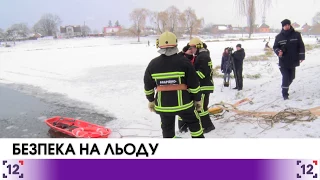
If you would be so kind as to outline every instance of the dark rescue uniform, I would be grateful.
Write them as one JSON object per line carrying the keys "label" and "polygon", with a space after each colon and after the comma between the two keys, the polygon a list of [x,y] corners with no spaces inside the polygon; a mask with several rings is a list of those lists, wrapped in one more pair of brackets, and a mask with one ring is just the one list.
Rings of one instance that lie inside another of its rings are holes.
{"label": "dark rescue uniform", "polygon": [[196,53],[196,57],[194,65],[196,71],[198,75],[198,79],[200,83],[201,97],[202,104],[203,108],[201,112],[199,112],[199,114],[201,118],[202,125],[204,129],[210,128],[214,127],[214,126],[210,118],[208,110],[209,100],[210,94],[214,92],[214,84],[213,79],[212,62],[210,56],[210,52],[206,49],[201,49]]}
{"label": "dark rescue uniform", "polygon": [[[185,122],[190,131],[193,138],[203,138],[203,130],[201,125],[200,118],[194,106],[194,101],[200,101],[201,97],[199,83],[197,75],[191,63],[184,57],[177,54],[171,56],[161,55],[150,62],[145,72],[144,78],[145,92],[147,98],[150,102],[155,101],[155,112],[161,116],[161,125],[164,138],[175,138],[175,116],[177,115],[184,119]],[[183,90],[159,91],[155,91],[155,89],[177,86],[181,86],[182,85],[186,85],[187,89]]]}
{"label": "dark rescue uniform", "polygon": [[297,32],[291,27],[290,30],[286,31],[282,30],[276,37],[273,48],[275,53],[279,56],[279,51],[282,49],[283,53],[282,57],[279,57],[279,68],[282,75],[282,94],[284,98],[288,98],[289,94],[288,95],[289,87],[295,78],[295,68],[300,65],[300,60],[305,60],[305,48],[301,35],[301,33]]}
{"label": "dark rescue uniform", "polygon": [[[193,64],[196,70],[198,77],[198,81],[200,82],[201,100],[203,109],[199,112],[198,112],[201,119],[201,122],[205,132],[206,132],[206,129],[215,129],[215,128],[210,118],[210,116],[208,110],[209,101],[210,93],[213,93],[214,89],[214,84],[212,74],[212,63],[209,50],[205,49],[204,51],[198,52],[197,51],[196,57]],[[187,131],[183,117],[178,117],[178,126],[181,132],[185,132]],[[179,55],[183,55],[185,54],[181,54]]]}
{"label": "dark rescue uniform", "polygon": [[214,92],[214,84],[212,74],[213,76],[212,66],[212,62],[210,56],[209,51],[205,50],[207,51],[203,51],[196,54],[196,59],[194,65],[195,68],[198,75],[200,84],[200,88],[203,94],[204,93],[209,94]]}

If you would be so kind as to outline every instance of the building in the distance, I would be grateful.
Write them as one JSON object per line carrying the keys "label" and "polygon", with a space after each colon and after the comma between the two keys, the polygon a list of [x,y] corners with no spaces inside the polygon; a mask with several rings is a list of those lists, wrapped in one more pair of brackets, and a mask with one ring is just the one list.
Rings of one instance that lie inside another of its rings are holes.
{"label": "building in the distance", "polygon": [[103,30],[103,34],[106,35],[115,35],[119,32],[120,32],[122,28],[120,27],[122,26],[113,26],[111,27],[104,27]]}
{"label": "building in the distance", "polygon": [[[259,25],[256,24],[255,26],[254,24],[252,28],[254,34],[255,33],[259,32]],[[245,32],[248,33],[250,32],[250,27],[246,26],[245,28]]]}
{"label": "building in the distance", "polygon": [[307,34],[310,30],[312,27],[313,26],[311,26],[306,23],[302,26],[302,28],[301,32]]}
{"label": "building in the distance", "polygon": [[39,33],[33,33],[35,34],[30,34],[29,37],[30,40],[37,40],[37,39],[42,37],[43,36]]}
{"label": "building in the distance", "polygon": [[[314,25],[310,28],[310,29],[308,33],[314,35],[320,35],[320,24],[316,24]],[[320,38],[318,37],[317,37],[319,41]]]}
{"label": "building in the distance", "polygon": [[291,26],[295,29],[297,30],[301,30],[300,25],[298,23],[294,22]]}
{"label": "building in the distance", "polygon": [[81,26],[80,25],[72,26],[74,25],[70,25],[66,26],[60,26],[60,32],[57,36],[59,37],[57,38],[67,38],[78,37],[82,35],[81,28]]}
{"label": "building in the distance", "polygon": [[220,24],[216,24],[212,26],[212,33],[215,34],[226,34],[234,32],[233,31],[233,29],[232,25]]}
{"label": "building in the distance", "polygon": [[260,25],[259,29],[258,27],[258,32],[261,33],[270,33],[270,28],[267,24],[263,23],[264,24]]}

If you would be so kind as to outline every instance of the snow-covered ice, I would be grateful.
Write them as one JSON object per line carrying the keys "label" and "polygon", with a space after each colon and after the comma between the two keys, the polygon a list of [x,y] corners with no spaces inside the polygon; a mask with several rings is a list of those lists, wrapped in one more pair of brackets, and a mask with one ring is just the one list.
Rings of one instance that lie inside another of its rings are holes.
{"label": "snow-covered ice", "polygon": [[[112,137],[120,137],[120,133],[123,137],[161,137],[160,120],[159,115],[149,112],[143,88],[143,79],[144,71],[150,60],[158,55],[155,45],[155,37],[143,37],[141,43],[135,43],[136,39],[126,38],[100,38],[30,41],[18,43],[14,47],[8,48],[0,47],[0,83],[11,83],[31,85],[37,88],[52,93],[57,93],[65,95],[69,98],[89,103],[92,110],[102,113],[108,113],[118,118],[105,124],[114,130]],[[305,109],[320,106],[320,93],[319,77],[320,63],[318,59],[320,50],[313,50],[306,55],[306,60],[297,69],[296,78],[290,89],[290,100],[284,102],[281,97],[281,75],[278,69],[276,56],[267,61],[244,62],[244,75],[251,75],[260,74],[261,78],[255,80],[244,78],[244,90],[240,92],[227,88],[221,92],[222,79],[216,78],[215,83],[216,90],[211,96],[210,105],[221,101],[234,103],[243,98],[253,98],[254,105],[245,104],[240,106],[241,110],[279,111],[289,107]],[[208,137],[314,137],[320,137],[319,129],[320,123],[319,119],[313,122],[292,124],[285,126],[280,124],[265,132],[257,123],[246,123],[233,121],[227,122],[220,120],[214,121],[217,130],[205,135]],[[246,52],[247,57],[263,54],[265,42],[261,40],[236,41],[206,42],[210,51],[214,66],[220,65],[222,52],[225,47],[231,46],[235,48],[236,44],[241,43]],[[315,38],[304,37],[305,44],[316,44]],[[184,40],[178,43],[180,50],[188,42]],[[189,134],[182,134],[183,137],[189,137]],[[146,46],[149,39],[151,46]],[[274,45],[271,39],[270,46]]]}

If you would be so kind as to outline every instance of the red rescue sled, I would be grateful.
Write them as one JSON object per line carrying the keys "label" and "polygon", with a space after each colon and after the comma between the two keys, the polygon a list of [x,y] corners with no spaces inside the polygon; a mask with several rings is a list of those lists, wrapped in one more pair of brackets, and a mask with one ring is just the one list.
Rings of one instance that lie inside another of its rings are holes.
{"label": "red rescue sled", "polygon": [[80,138],[107,138],[111,134],[111,130],[102,126],[96,125],[85,121],[72,118],[58,116],[45,120],[46,124],[50,127],[55,130],[73,137]]}

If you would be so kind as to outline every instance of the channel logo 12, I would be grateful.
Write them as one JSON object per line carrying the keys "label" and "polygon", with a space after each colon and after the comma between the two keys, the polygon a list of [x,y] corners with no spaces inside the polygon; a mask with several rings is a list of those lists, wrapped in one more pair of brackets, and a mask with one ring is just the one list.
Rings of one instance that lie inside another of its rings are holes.
{"label": "channel logo 12", "polygon": [[2,163],[2,168],[1,174],[2,172],[1,179],[5,180],[9,180],[24,179],[24,172],[23,174],[24,165],[25,165],[23,160],[3,160]]}
{"label": "channel logo 12", "polygon": [[319,172],[320,168],[319,167],[318,160],[307,160],[301,161],[303,160],[298,160],[296,164],[298,169],[297,168],[297,172],[296,176],[297,180],[319,180]]}

